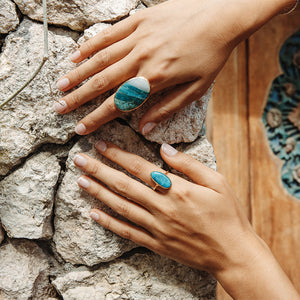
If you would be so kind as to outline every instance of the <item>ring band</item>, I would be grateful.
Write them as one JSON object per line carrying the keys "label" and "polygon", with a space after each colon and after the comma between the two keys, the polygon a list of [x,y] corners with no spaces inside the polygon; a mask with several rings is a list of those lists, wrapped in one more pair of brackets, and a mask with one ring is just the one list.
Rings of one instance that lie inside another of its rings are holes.
{"label": "ring band", "polygon": [[150,83],[146,78],[142,77],[134,77],[122,84],[117,91],[114,98],[114,102],[117,109],[123,112],[129,112],[134,110],[141,106],[148,98],[150,94]]}
{"label": "ring band", "polygon": [[166,190],[170,189],[172,185],[170,178],[166,175],[170,172],[168,171],[167,170],[165,174],[161,172],[156,171],[152,171],[154,172],[151,172],[151,178],[155,185],[153,188],[154,191],[159,187]]}

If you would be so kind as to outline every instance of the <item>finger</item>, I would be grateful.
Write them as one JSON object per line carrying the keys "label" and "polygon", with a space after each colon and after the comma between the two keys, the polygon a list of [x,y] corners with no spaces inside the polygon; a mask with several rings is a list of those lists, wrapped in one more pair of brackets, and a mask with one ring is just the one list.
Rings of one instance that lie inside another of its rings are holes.
{"label": "finger", "polygon": [[125,57],[132,49],[133,45],[128,39],[125,39],[115,44],[114,44],[107,48],[102,50],[97,53],[90,59],[58,80],[57,84],[57,88],[62,91],[66,91],[74,87],[86,79],[96,74]]}
{"label": "finger", "polygon": [[[113,144],[106,141],[100,141],[95,144],[96,149],[105,157],[121,166],[125,169],[131,174],[140,179],[151,186],[155,185],[151,178],[151,172],[156,171],[165,173],[165,171],[159,167],[149,162],[145,159],[139,156],[132,153],[126,151],[120,148]],[[172,174],[169,175],[172,176]]]}
{"label": "finger", "polygon": [[117,23],[112,26],[105,29],[81,45],[79,49],[72,54],[71,59],[73,62],[78,63],[92,55],[92,54],[109,46],[125,38],[135,31],[137,27],[137,17],[133,15],[133,16],[127,18]]}
{"label": "finger", "polygon": [[178,151],[171,146],[167,144],[162,144],[160,152],[162,157],[166,163],[175,169],[186,175],[197,184],[204,186],[213,190],[218,190],[219,187],[221,187],[221,181],[219,180],[222,175],[206,166],[191,156]]}
{"label": "finger", "polygon": [[97,209],[93,209],[90,214],[93,219],[99,224],[105,228],[109,230],[126,239],[128,239],[134,242],[151,250],[155,251],[159,248],[159,244],[151,235],[151,234],[131,224],[113,217],[106,213],[102,211]]}
{"label": "finger", "polygon": [[192,102],[200,98],[206,91],[206,87],[201,87],[198,82],[193,82],[180,85],[171,92],[166,95],[162,100],[150,108],[144,115],[140,121],[140,131],[144,136],[151,131],[157,124],[170,118],[173,114],[177,112]]}
{"label": "finger", "polygon": [[150,211],[153,209],[152,201],[148,200],[159,195],[153,191],[143,184],[124,174],[124,173],[110,167],[93,158],[92,158],[85,154],[79,154],[75,156],[74,161],[75,165],[88,174],[97,179],[107,186],[109,188],[119,194],[135,202],[144,207]]}
{"label": "finger", "polygon": [[58,113],[66,113],[71,111],[77,108],[90,100],[95,98],[100,95],[113,88],[125,81],[129,78],[135,76],[136,72],[136,68],[132,61],[128,60],[125,56],[125,58],[118,62],[112,65],[101,72],[95,75],[87,82],[82,86],[64,97],[57,102],[54,107]]}
{"label": "finger", "polygon": [[117,194],[110,190],[105,187],[97,182],[86,176],[81,176],[77,181],[79,186],[93,196],[108,206],[120,215],[129,220],[140,226],[149,230],[154,222],[153,215],[149,211]]}
{"label": "finger", "polygon": [[117,109],[114,102],[114,94],[107,99],[97,108],[89,114],[82,119],[76,126],[75,128],[75,132],[80,135],[84,135],[89,134],[108,122],[118,117],[123,113]]}

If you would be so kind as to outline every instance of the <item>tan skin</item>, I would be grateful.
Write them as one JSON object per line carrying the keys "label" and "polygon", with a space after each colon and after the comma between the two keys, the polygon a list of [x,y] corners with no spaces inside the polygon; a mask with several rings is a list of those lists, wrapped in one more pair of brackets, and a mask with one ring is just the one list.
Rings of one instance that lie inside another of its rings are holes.
{"label": "tan skin", "polygon": [[[300,299],[295,289],[274,258],[268,247],[254,232],[229,185],[223,177],[190,157],[177,151],[168,145],[162,145],[161,155],[167,164],[188,176],[194,183],[187,181],[173,174],[168,174],[173,183],[171,189],[166,192],[156,191],[84,154],[77,155],[74,161],[87,175],[81,177],[78,181],[79,186],[132,222],[121,221],[99,210],[93,209],[90,216],[101,225],[130,240],[191,267],[205,270],[212,273],[234,299]],[[144,76],[149,80],[152,94],[168,87],[173,87],[172,91],[146,113],[140,121],[140,132],[145,135],[157,124],[204,94],[226,61],[234,47],[274,16],[294,5],[295,0],[171,0],[158,6],[144,10],[120,22],[92,38],[81,46],[71,59],[77,64],[92,55],[94,56],[63,77],[57,86],[63,91],[67,91],[86,79],[90,78],[83,86],[66,95],[56,107],[60,113],[66,113],[77,108],[84,103],[136,76]],[[149,174],[154,170],[161,170],[144,159],[120,149],[113,144],[101,141],[96,147],[100,153],[123,167],[149,185],[153,186]],[[76,128],[77,134],[87,134],[120,115],[115,107],[112,95],[102,105],[79,122]],[[107,178],[118,178],[114,181],[107,181]]]}

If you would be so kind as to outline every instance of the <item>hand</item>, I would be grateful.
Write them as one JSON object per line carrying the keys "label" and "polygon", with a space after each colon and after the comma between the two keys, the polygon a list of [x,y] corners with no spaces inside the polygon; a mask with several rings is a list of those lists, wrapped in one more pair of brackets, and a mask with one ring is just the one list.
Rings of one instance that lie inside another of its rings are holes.
{"label": "hand", "polygon": [[[281,288],[286,298],[286,285],[292,291],[290,299],[296,299],[297,294],[265,245],[254,232],[250,225],[230,187],[222,176],[189,156],[177,151],[169,145],[164,144],[161,149],[162,158],[173,168],[188,176],[193,183],[173,174],[167,174],[173,183],[169,191],[155,191],[151,189],[154,185],[150,178],[150,172],[155,171],[165,172],[163,170],[142,158],[122,150],[113,144],[102,141],[96,144],[97,150],[103,155],[121,166],[147,184],[148,186],[84,154],[77,155],[74,160],[75,164],[92,177],[86,175],[79,178],[78,182],[79,186],[111,208],[130,222],[117,219],[98,209],[93,209],[90,216],[101,225],[121,236],[150,249],[160,254],[192,267],[208,271],[216,277],[230,294],[236,298],[249,299],[285,299],[276,297],[281,294]],[[274,274],[279,274],[279,279],[275,276],[274,283],[275,287],[271,284]],[[253,286],[253,278],[257,279],[260,283]],[[266,294],[265,280],[269,288]]]}
{"label": "hand", "polygon": [[[255,14],[251,16],[255,1],[227,0],[171,0],[160,5],[143,10],[103,31],[83,44],[73,55],[73,61],[79,63],[92,55],[94,56],[63,77],[58,83],[58,87],[64,92],[76,86],[84,80],[90,78],[86,83],[60,100],[63,105],[57,103],[55,107],[59,113],[66,113],[111,89],[116,87],[132,77],[141,76],[146,77],[150,82],[152,94],[166,88],[173,87],[171,91],[145,114],[140,122],[140,133],[145,134],[152,130],[156,125],[204,94],[213,81],[237,43],[255,29],[263,21]],[[102,105],[79,122],[75,129],[78,134],[89,134],[105,123],[117,117],[121,114],[114,105],[114,96],[110,96]]]}

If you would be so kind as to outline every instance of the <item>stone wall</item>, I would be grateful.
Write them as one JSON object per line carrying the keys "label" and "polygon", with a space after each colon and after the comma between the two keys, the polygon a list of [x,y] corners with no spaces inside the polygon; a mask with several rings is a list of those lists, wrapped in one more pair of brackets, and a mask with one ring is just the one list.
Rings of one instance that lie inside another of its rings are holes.
{"label": "stone wall", "polygon": [[[12,101],[0,110],[0,295],[0,299],[193,299],[214,299],[216,281],[207,273],[186,267],[151,252],[106,230],[90,219],[89,210],[93,207],[98,207],[112,213],[108,208],[78,188],[76,180],[80,174],[71,161],[77,152],[86,152],[108,164],[114,166],[94,151],[93,145],[99,138],[111,141],[123,148],[139,155],[160,166],[164,164],[159,155],[159,144],[166,142],[175,145],[179,150],[188,153],[212,168],[216,168],[213,149],[206,139],[202,128],[211,91],[161,124],[145,137],[138,133],[138,120],[150,104],[160,100],[160,95],[153,96],[143,107],[103,126],[96,132],[86,137],[77,137],[74,132],[74,126],[80,119],[100,104],[110,93],[101,96],[73,112],[66,115],[59,115],[53,111],[54,100],[63,95],[55,87],[56,80],[76,66],[69,59],[69,55],[83,42],[112,23],[135,12],[163,1],[113,0],[48,0],[49,23],[56,26],[49,26],[49,59],[33,82]],[[0,0],[0,101],[8,97],[26,81],[36,68],[43,56],[43,33],[41,0]]]}

